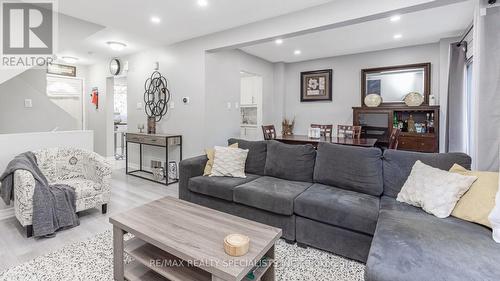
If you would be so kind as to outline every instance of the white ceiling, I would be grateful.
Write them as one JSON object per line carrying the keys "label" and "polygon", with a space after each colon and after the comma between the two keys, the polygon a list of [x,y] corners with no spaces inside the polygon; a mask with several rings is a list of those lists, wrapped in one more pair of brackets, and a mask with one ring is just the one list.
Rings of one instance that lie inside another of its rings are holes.
{"label": "white ceiling", "polygon": [[[422,44],[437,42],[442,38],[460,36],[473,20],[473,1],[468,1],[459,3],[402,15],[400,20],[392,23],[389,18],[371,21],[339,28],[284,39],[282,45],[276,45],[274,41],[267,42],[242,48],[241,49],[246,52],[272,62],[294,62],[320,58],[394,48]],[[396,34],[401,34],[403,38],[396,40],[392,37]],[[294,50],[301,49],[301,55],[294,55]]]}
{"label": "white ceiling", "polygon": [[[205,7],[199,7],[196,0],[83,0],[79,1],[71,0],[60,0],[58,6],[59,12],[68,15],[105,26],[114,30],[122,31],[163,44],[177,42],[270,18],[326,3],[333,0],[207,0],[209,4]],[[160,24],[152,24],[151,19],[152,15],[161,18]]]}

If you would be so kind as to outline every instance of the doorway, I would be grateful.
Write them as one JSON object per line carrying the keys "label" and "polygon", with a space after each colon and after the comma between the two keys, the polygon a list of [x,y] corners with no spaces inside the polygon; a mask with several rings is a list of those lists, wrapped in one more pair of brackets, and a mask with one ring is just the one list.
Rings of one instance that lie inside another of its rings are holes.
{"label": "doorway", "polygon": [[[75,77],[69,77],[47,74],[47,96],[51,102],[52,102],[67,113],[69,117],[68,119],[73,123],[69,129],[76,130],[81,130],[85,129],[85,119],[83,97],[83,79]],[[56,131],[58,128],[54,128]]]}
{"label": "doorway", "polygon": [[241,76],[240,79],[240,138],[248,140],[257,140],[262,139],[262,134],[260,130],[262,123],[262,104],[263,84],[263,80],[262,76],[244,71],[240,71]]}
{"label": "doorway", "polygon": [[127,109],[127,91],[128,87],[127,82],[127,76],[118,76],[113,78],[113,122],[114,126],[113,135],[113,154],[116,160],[125,160],[126,155],[125,146],[125,135],[127,131],[128,127],[127,116],[128,118]]}

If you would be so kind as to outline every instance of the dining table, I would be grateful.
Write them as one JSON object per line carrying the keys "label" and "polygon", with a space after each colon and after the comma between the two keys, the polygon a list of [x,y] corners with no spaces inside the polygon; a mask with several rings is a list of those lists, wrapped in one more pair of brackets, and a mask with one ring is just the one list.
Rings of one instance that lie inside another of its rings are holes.
{"label": "dining table", "polygon": [[377,138],[352,138],[340,137],[336,136],[328,137],[323,136],[319,138],[311,138],[306,135],[279,135],[274,139],[277,141],[288,144],[310,144],[317,147],[319,143],[328,143],[344,145],[363,147],[374,147],[377,142]]}

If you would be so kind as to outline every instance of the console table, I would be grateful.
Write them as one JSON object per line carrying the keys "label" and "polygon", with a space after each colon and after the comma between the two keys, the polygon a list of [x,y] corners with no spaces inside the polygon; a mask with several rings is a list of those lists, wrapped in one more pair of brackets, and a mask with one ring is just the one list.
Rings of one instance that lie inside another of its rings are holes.
{"label": "console table", "polygon": [[[143,169],[143,146],[150,146],[161,147],[165,149],[165,161],[168,165],[169,157],[169,147],[174,145],[179,146],[179,164],[182,159],[182,135],[164,134],[157,134],[135,133],[126,133],[126,174],[130,175],[155,182],[164,184],[168,186],[169,185],[178,182],[178,179],[169,181],[168,173],[167,168],[169,167],[165,167],[165,179],[162,181],[158,181],[153,179],[149,177],[141,176],[140,173],[152,174],[152,172]],[[139,169],[135,170],[129,171],[129,143],[135,143],[139,145]]]}

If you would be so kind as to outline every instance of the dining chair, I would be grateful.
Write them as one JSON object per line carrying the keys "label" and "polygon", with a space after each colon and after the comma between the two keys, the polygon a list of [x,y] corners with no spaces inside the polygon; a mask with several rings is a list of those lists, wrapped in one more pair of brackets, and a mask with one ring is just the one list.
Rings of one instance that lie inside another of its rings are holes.
{"label": "dining chair", "polygon": [[333,125],[325,125],[315,124],[311,124],[310,127],[313,128],[319,128],[321,133],[321,136],[324,137],[329,137],[331,138],[333,134]]}
{"label": "dining chair", "polygon": [[399,129],[393,129],[389,138],[389,144],[388,149],[392,149],[397,150],[398,146],[398,140],[401,130]]}
{"label": "dining chair", "polygon": [[337,132],[338,137],[343,137],[347,138],[360,139],[361,135],[361,126],[343,125],[338,125],[338,134]]}
{"label": "dining chair", "polygon": [[265,140],[271,140],[275,139],[277,135],[276,132],[274,125],[268,125],[264,126],[263,124],[262,128],[264,139]]}

